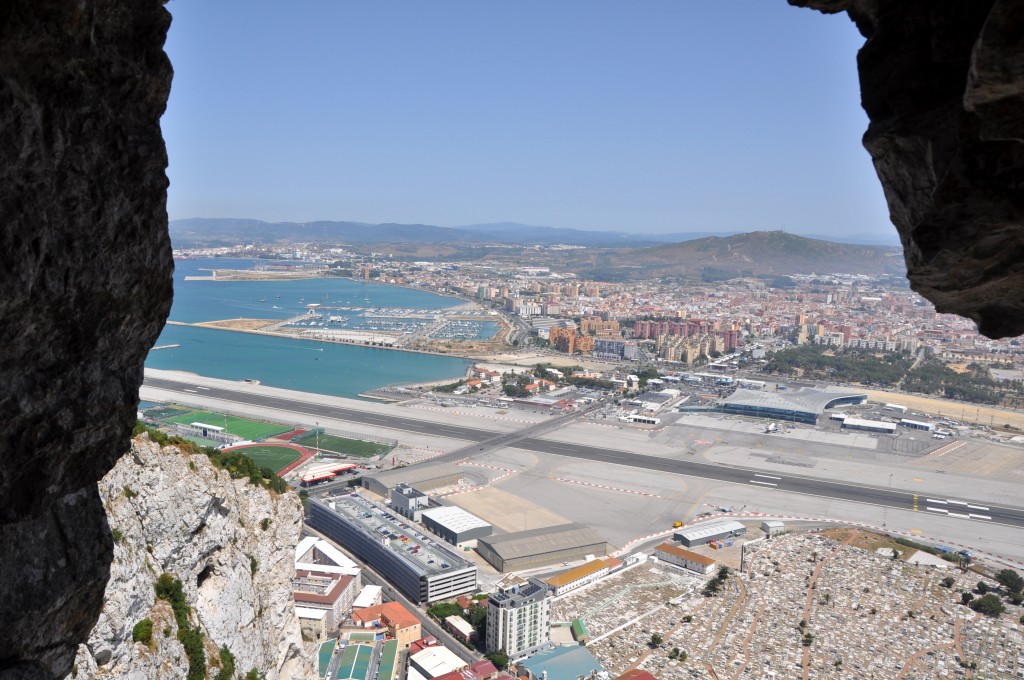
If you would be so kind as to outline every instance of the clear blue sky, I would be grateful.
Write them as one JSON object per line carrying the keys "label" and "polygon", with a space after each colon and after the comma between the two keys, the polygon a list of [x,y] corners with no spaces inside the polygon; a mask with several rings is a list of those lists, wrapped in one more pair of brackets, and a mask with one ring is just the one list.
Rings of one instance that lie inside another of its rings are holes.
{"label": "clear blue sky", "polygon": [[243,217],[277,221],[347,220],[457,225],[502,221],[575,228],[648,232],[774,229],[821,234],[893,234],[883,196],[861,137],[868,123],[860,105],[854,54],[863,41],[849,19],[791,7],[783,0],[647,0],[641,3],[598,0],[553,0],[402,2],[175,0],[166,5],[174,17],[167,44],[176,74],[163,126],[170,156],[169,217]]}

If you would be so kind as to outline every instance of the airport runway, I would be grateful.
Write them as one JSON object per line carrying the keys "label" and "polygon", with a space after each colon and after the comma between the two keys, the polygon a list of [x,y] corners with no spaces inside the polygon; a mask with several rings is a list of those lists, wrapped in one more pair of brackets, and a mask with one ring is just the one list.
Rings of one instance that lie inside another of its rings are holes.
{"label": "airport runway", "polygon": [[[805,494],[825,498],[866,503],[903,510],[916,509],[922,513],[945,515],[956,520],[1024,527],[1024,509],[991,505],[983,500],[916,494],[909,491],[771,473],[694,461],[671,459],[591,446],[586,446],[527,437],[514,443],[511,447],[537,452],[596,462],[621,465],[730,483],[758,486],[765,489]],[[144,383],[148,387],[182,393],[196,395],[260,407],[275,408],[308,415],[315,418],[330,418],[435,436],[447,437],[480,443],[507,433],[394,416],[299,400],[147,377]],[[441,456],[423,464],[428,465],[467,457],[466,448],[457,453]]]}

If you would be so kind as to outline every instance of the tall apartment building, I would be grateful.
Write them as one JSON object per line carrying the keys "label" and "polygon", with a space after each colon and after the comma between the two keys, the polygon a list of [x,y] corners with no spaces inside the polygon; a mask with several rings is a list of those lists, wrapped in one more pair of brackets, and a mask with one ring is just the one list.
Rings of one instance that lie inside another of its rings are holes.
{"label": "tall apartment building", "polygon": [[495,593],[489,597],[486,624],[486,648],[489,652],[504,650],[510,660],[518,659],[549,645],[550,606],[551,592],[548,585],[536,579],[509,575],[498,581]]}
{"label": "tall apartment building", "polygon": [[598,333],[607,331],[611,332],[618,333],[620,329],[618,320],[607,320],[600,317],[591,316],[582,318],[580,322],[580,332],[585,335],[591,332]]}

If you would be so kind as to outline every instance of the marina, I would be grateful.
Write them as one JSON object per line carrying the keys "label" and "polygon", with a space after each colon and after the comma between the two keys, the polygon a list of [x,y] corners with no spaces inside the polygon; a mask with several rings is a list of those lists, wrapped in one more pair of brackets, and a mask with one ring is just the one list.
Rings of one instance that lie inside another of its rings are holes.
{"label": "marina", "polygon": [[469,360],[411,349],[408,344],[433,337],[448,339],[492,337],[499,328],[486,311],[468,308],[461,300],[412,289],[333,278],[280,281],[237,281],[185,280],[207,269],[252,268],[254,261],[223,258],[176,261],[174,302],[168,323],[146,361],[146,367],[180,371],[232,380],[257,380],[267,385],[349,398],[390,385],[452,380],[466,376]]}

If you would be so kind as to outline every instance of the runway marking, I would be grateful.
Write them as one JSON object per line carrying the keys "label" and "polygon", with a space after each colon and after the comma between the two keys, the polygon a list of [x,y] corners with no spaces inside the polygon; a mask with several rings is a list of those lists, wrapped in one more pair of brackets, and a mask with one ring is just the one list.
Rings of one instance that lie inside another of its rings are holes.
{"label": "runway marking", "polygon": [[775,487],[778,485],[774,483],[760,481],[756,480],[750,480],[750,483],[755,484],[764,485],[768,486]]}
{"label": "runway marking", "polygon": [[953,517],[969,519],[971,518],[971,516],[967,514],[948,512],[948,517]]}
{"label": "runway marking", "polygon": [[191,393],[196,393],[196,390],[184,388],[183,391]]}
{"label": "runway marking", "polygon": [[991,520],[991,516],[984,515],[971,513],[969,516],[972,519],[976,519]]}
{"label": "runway marking", "polygon": [[930,498],[926,498],[926,502],[941,504],[945,505],[947,502],[943,500],[941,500]]}
{"label": "runway marking", "polygon": [[949,512],[947,509],[943,508],[937,508],[929,506],[926,506],[926,509],[930,511],[948,514]]}
{"label": "runway marking", "polygon": [[196,389],[200,390],[204,390],[209,391],[210,389],[209,387],[197,386],[196,385]]}
{"label": "runway marking", "polygon": [[768,475],[757,473],[755,473],[754,476],[757,477],[769,479],[781,480],[781,477]]}
{"label": "runway marking", "polygon": [[968,504],[964,501],[949,500],[948,503],[957,505],[966,506]]}
{"label": "runway marking", "polygon": [[968,508],[976,510],[989,511],[990,509],[989,507],[974,505],[968,504],[967,506]]}

